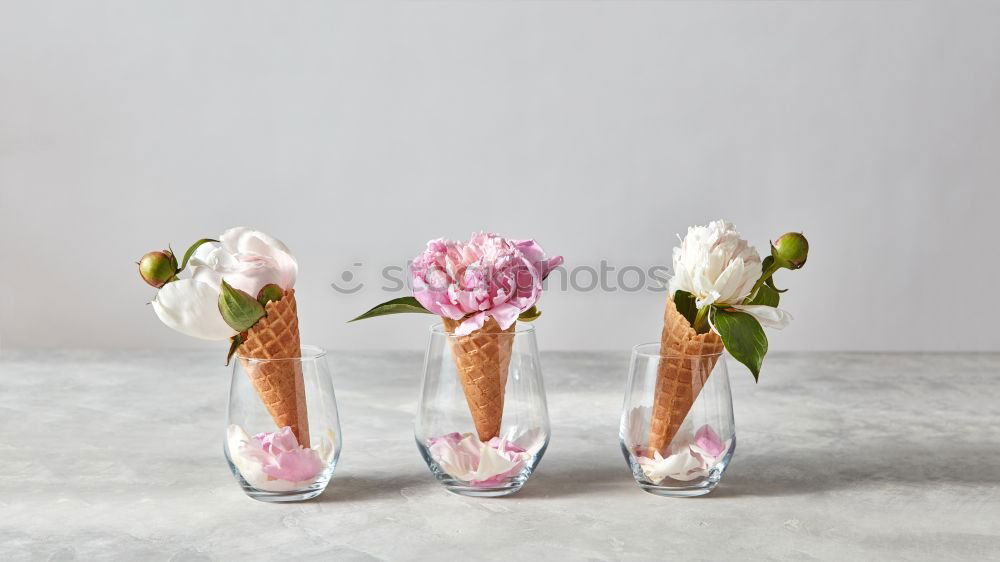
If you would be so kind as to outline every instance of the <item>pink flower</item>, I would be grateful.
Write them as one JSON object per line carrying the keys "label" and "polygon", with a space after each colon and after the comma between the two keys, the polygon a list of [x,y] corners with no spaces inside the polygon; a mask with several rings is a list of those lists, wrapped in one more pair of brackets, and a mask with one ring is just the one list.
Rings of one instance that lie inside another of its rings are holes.
{"label": "pink flower", "polygon": [[534,305],[542,292],[542,282],[551,270],[563,262],[562,257],[547,259],[541,247],[534,240],[512,241],[491,233],[473,234],[469,242],[458,242],[441,239],[429,241],[425,251],[415,258],[411,270],[414,296],[429,312],[454,320],[463,320],[456,332],[457,335],[466,335],[482,327],[488,317],[494,318],[502,329],[507,329],[516,321],[519,314]]}
{"label": "pink flower", "polygon": [[286,426],[277,432],[267,433],[260,433],[254,436],[252,442],[248,442],[243,445],[241,452],[259,462],[264,473],[270,478],[295,482],[311,480],[324,469],[324,465],[315,450],[301,447],[290,427]]}

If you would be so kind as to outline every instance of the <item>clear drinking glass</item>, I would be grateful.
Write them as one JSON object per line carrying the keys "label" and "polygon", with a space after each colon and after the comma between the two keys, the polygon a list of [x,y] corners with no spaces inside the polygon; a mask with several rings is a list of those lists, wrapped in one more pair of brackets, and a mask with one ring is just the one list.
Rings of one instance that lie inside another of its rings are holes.
{"label": "clear drinking glass", "polygon": [[[434,475],[449,491],[468,496],[487,497],[508,495],[520,489],[536,468],[548,445],[550,430],[542,374],[533,326],[518,323],[514,331],[481,336],[476,346],[468,345],[469,340],[446,332],[441,324],[432,326],[429,344],[426,352],[422,388],[415,428],[415,437],[418,449]],[[477,355],[483,359],[483,368],[469,367],[470,360],[475,365]],[[473,419],[472,411],[478,411],[477,420]],[[491,396],[501,402],[497,407]]]}
{"label": "clear drinking glass", "polygon": [[731,393],[724,353],[695,356],[661,355],[659,342],[634,346],[631,357],[630,368],[620,425],[620,445],[637,483],[644,491],[663,496],[697,496],[709,493],[720,481],[734,453],[736,442]]}
{"label": "clear drinking glass", "polygon": [[246,494],[255,499],[267,502],[283,502],[307,500],[322,494],[332,476],[341,450],[341,431],[333,385],[324,350],[313,346],[302,346],[300,358],[286,359],[257,359],[234,356],[224,451],[231,470]]}

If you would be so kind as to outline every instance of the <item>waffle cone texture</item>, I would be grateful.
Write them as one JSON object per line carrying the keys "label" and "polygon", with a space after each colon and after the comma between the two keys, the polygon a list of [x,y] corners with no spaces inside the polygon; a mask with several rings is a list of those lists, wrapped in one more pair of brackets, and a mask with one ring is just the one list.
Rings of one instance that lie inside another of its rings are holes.
{"label": "waffle cone texture", "polygon": [[482,328],[466,336],[452,336],[460,321],[443,318],[444,330],[449,334],[448,341],[470,412],[474,422],[479,440],[485,442],[499,435],[504,404],[504,398],[513,343],[514,323],[506,330],[502,330],[493,318],[488,318]]}
{"label": "waffle cone texture", "polygon": [[265,307],[266,316],[262,318],[246,333],[244,342],[239,349],[240,359],[256,391],[278,428],[290,427],[302,447],[310,448],[306,400],[300,361],[251,361],[246,358],[267,360],[300,358],[301,354],[296,302],[293,289],[286,289],[282,300],[269,302]]}
{"label": "waffle cone texture", "polygon": [[678,311],[672,298],[668,298],[664,316],[664,324],[661,336],[660,358],[656,381],[649,439],[649,452],[658,451],[665,455],[668,448],[698,396],[719,358],[724,346],[720,337],[712,331],[699,335],[684,316]]}

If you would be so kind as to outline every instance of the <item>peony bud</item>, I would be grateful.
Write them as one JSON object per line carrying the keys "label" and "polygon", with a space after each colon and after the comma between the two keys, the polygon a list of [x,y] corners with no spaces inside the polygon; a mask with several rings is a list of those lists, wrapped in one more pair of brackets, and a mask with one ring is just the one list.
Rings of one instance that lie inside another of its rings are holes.
{"label": "peony bud", "polygon": [[771,247],[771,253],[777,265],[792,270],[799,269],[806,263],[809,247],[807,239],[800,233],[791,232],[783,235],[774,242]]}
{"label": "peony bud", "polygon": [[177,265],[176,259],[168,249],[163,251],[156,251],[145,254],[139,261],[139,272],[145,282],[156,288],[160,288],[169,282],[176,279]]}
{"label": "peony bud", "polygon": [[257,296],[257,300],[262,306],[266,306],[268,302],[279,301],[283,298],[284,292],[279,285],[271,283],[262,287]]}

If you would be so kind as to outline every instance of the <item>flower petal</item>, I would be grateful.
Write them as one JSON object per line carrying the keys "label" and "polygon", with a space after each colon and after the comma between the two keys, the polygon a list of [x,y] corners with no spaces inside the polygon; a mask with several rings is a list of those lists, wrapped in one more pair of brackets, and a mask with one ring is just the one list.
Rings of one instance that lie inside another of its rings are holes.
{"label": "flower petal", "polygon": [[724,445],[721,439],[715,431],[707,424],[701,427],[695,434],[695,445],[701,450],[714,457],[719,456],[725,449]]}
{"label": "flower petal", "polygon": [[151,304],[160,320],[169,327],[192,337],[209,340],[226,340],[237,333],[223,319],[218,307],[219,291],[209,284],[192,279],[185,279],[169,283],[159,290]]}
{"label": "flower petal", "polygon": [[673,275],[669,284],[669,291],[685,290],[693,295],[699,308],[712,303],[735,304],[742,301],[761,274],[761,260],[755,249],[749,246],[731,224],[725,221],[713,221],[709,225],[690,227],[685,237],[673,251]]}
{"label": "flower petal", "polygon": [[521,311],[519,308],[508,303],[504,303],[493,308],[488,312],[497,322],[502,330],[506,330],[515,323]]}
{"label": "flower petal", "polygon": [[199,246],[189,260],[189,266],[202,266],[211,265],[216,258],[215,257],[219,252],[226,253],[225,250],[220,243],[213,242],[209,242]]}
{"label": "flower petal", "polygon": [[455,330],[455,335],[461,336],[468,335],[482,327],[485,321],[487,315],[485,312],[481,312],[465,319]]}
{"label": "flower petal", "polygon": [[203,265],[192,267],[192,272],[191,279],[195,281],[205,283],[209,285],[218,292],[221,288],[222,274],[210,267]]}
{"label": "flower petal", "polygon": [[[242,226],[228,229],[220,237],[223,248],[239,262],[235,272],[246,272],[244,279],[234,278],[230,282],[230,275],[226,275],[226,281],[254,296],[264,284],[275,283],[285,289],[291,289],[296,281],[298,269],[297,262],[286,245],[279,240],[265,233]],[[247,271],[266,267],[266,274],[259,271],[252,273]]]}
{"label": "flower petal", "polygon": [[787,326],[793,318],[787,311],[774,307],[763,305],[732,305],[732,307],[742,312],[749,314],[758,320],[762,327],[771,328],[780,330]]}
{"label": "flower petal", "polygon": [[323,463],[313,449],[297,448],[289,451],[281,451],[276,454],[273,462],[263,467],[263,472],[272,478],[294,482],[308,481],[312,479],[324,469]]}
{"label": "flower petal", "polygon": [[219,239],[223,246],[232,254],[252,252],[253,253],[264,253],[268,246],[291,255],[291,252],[283,242],[265,233],[243,226],[238,226],[226,230]]}

